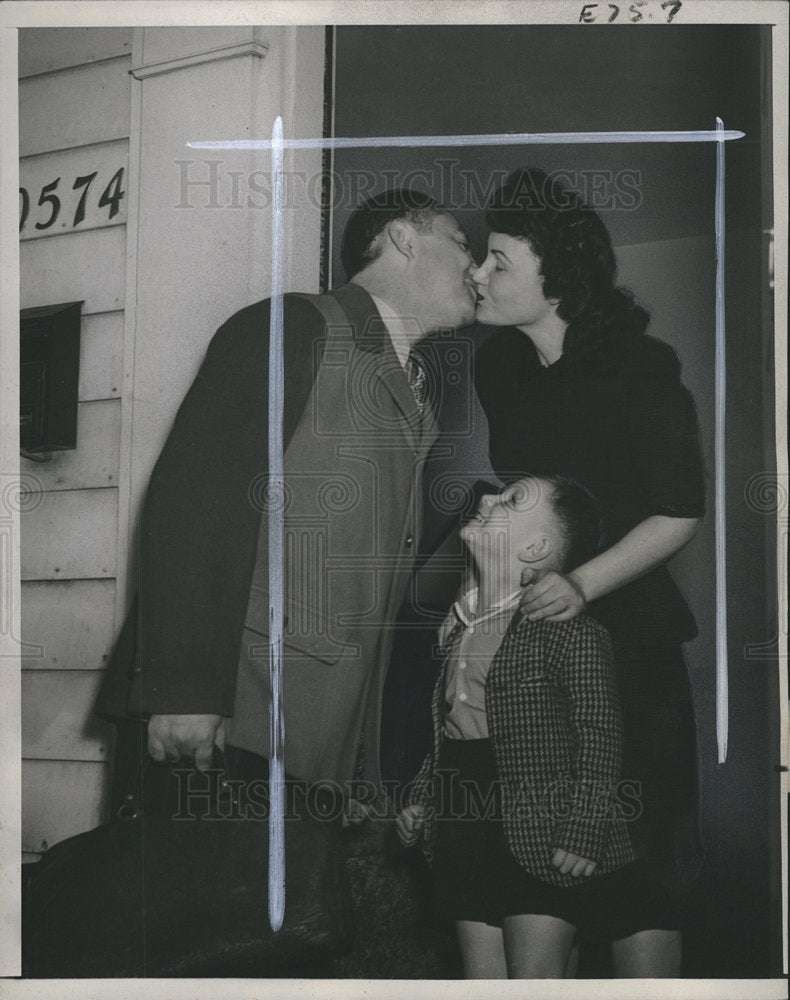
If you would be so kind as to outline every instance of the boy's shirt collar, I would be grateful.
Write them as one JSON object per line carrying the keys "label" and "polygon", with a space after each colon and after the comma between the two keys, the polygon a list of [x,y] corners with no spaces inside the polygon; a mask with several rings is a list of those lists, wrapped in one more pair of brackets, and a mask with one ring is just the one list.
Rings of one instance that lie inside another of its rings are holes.
{"label": "boy's shirt collar", "polygon": [[515,607],[522,595],[523,588],[519,588],[478,614],[477,608],[479,596],[479,587],[473,587],[454,603],[453,610],[458,620],[467,628],[474,626],[500,615],[505,611]]}

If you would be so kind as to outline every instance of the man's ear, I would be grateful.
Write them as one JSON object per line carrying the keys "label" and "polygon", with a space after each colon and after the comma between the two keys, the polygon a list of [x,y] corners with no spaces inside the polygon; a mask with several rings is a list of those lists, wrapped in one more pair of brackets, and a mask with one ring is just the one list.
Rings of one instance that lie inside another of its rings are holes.
{"label": "man's ear", "polygon": [[398,252],[411,259],[414,255],[414,231],[413,227],[403,220],[397,219],[389,223],[388,230],[388,235],[390,241]]}
{"label": "man's ear", "polygon": [[546,535],[535,535],[529,543],[520,549],[517,554],[517,558],[524,563],[530,564],[543,561],[550,556],[553,550],[553,543],[550,537]]}

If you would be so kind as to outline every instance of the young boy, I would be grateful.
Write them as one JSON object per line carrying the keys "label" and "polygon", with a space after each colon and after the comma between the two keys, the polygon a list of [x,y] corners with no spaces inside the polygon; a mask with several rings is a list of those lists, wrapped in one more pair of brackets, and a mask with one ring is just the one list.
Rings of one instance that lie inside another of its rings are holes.
{"label": "young boy", "polygon": [[433,695],[434,742],[396,824],[402,844],[414,844],[422,832],[426,854],[432,860],[439,907],[455,921],[466,978],[539,978],[564,976],[578,926],[604,923],[611,939],[625,938],[655,925],[655,912],[641,912],[646,887],[628,836],[624,813],[636,804],[618,785],[621,749],[620,718],[609,633],[584,613],[564,622],[531,621],[519,611],[524,569],[533,570],[533,582],[548,570],[567,572],[596,554],[600,519],[595,501],[581,485],[556,475],[526,478],[482,499],[476,516],[460,530],[471,559],[473,586],[456,602],[439,635],[445,658]]}

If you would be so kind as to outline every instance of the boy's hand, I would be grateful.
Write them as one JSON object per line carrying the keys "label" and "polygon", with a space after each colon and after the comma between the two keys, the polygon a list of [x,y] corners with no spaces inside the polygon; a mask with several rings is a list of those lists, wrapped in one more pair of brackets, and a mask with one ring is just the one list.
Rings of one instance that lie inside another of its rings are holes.
{"label": "boy's hand", "polygon": [[597,867],[597,862],[584,858],[557,847],[553,856],[552,861],[553,866],[559,870],[562,874],[570,874],[575,877],[583,876],[588,877],[592,875]]}
{"label": "boy's hand", "polygon": [[[574,618],[584,610],[587,602],[581,587],[572,574],[564,575],[550,570],[536,583],[526,582],[526,588],[520,603],[521,612],[532,622],[546,618],[553,621],[565,621]],[[522,585],[525,585],[525,576],[529,569],[522,574]]]}
{"label": "boy's hand", "polygon": [[419,838],[424,823],[425,813],[425,805],[418,804],[405,807],[396,818],[396,830],[401,844],[405,847],[412,846]]}

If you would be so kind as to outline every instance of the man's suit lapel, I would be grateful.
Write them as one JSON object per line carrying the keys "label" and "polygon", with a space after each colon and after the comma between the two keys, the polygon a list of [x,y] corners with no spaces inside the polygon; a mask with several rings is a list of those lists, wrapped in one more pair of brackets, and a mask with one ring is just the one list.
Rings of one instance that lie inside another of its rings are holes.
{"label": "man's suit lapel", "polygon": [[412,447],[416,451],[425,445],[425,428],[430,426],[434,441],[437,434],[436,419],[428,404],[422,421],[419,416],[414,396],[402,367],[393,348],[386,326],[371,297],[362,287],[352,282],[330,292],[342,306],[348,317],[355,343],[359,350],[378,355],[381,363],[377,365],[373,377],[377,379],[380,386],[388,393],[403,416],[402,428]]}

